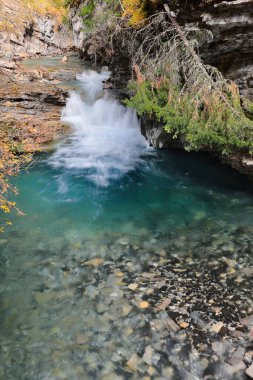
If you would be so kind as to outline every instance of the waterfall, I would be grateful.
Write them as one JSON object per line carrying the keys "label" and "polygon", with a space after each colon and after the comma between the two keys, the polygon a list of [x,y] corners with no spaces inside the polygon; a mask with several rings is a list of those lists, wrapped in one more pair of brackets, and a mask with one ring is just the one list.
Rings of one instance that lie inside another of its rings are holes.
{"label": "waterfall", "polygon": [[118,179],[128,172],[134,170],[142,161],[142,157],[146,148],[146,142],[140,132],[140,125],[134,110],[124,107],[107,92],[103,92],[103,81],[109,78],[110,74],[107,70],[100,73],[93,71],[83,72],[77,79],[81,82],[81,92],[72,91],[64,109],[62,113],[62,121],[71,125],[73,129],[72,135],[59,145],[49,161],[52,166],[56,168],[63,168],[77,174],[82,173],[88,179],[95,183],[96,185],[105,187],[109,185],[111,180]]}

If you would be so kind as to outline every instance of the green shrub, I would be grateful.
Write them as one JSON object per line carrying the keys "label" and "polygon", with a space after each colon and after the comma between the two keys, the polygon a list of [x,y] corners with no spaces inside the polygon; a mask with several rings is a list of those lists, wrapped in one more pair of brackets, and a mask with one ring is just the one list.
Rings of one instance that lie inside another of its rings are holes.
{"label": "green shrub", "polygon": [[127,106],[131,107],[136,109],[139,115],[144,115],[162,122],[166,131],[176,137],[180,134],[185,137],[187,150],[198,150],[202,148],[211,148],[226,154],[230,153],[237,150],[242,150],[251,154],[253,153],[253,121],[247,118],[239,108],[237,96],[234,100],[233,90],[229,95],[234,106],[237,102],[238,115],[232,112],[229,107],[218,98],[203,99],[203,103],[201,107],[195,107],[199,102],[199,98],[196,103],[196,95],[180,93],[180,89],[175,87],[171,87],[169,81],[166,79],[163,83],[157,86],[149,82],[139,83],[135,82],[131,82],[130,89],[133,95],[130,99],[126,101]]}

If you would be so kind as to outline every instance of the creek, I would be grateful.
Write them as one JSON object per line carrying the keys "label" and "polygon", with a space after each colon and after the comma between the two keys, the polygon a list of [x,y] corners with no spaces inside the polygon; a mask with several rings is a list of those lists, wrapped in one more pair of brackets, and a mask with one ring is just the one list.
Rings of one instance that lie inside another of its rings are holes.
{"label": "creek", "polygon": [[[41,379],[46,380],[69,379],[144,379],[146,375],[145,369],[137,374],[132,370],[125,372],[125,363],[138,349],[140,336],[145,335],[146,317],[142,310],[131,303],[132,294],[127,286],[132,280],[134,273],[144,271],[147,265],[162,257],[181,256],[185,253],[196,252],[209,260],[207,247],[218,255],[225,251],[228,256],[236,251],[239,257],[245,240],[237,240],[238,231],[243,231],[245,239],[253,239],[253,203],[252,188],[246,178],[201,153],[188,153],[176,151],[159,151],[149,148],[140,133],[139,123],[135,113],[118,102],[110,92],[103,93],[102,81],[107,79],[108,72],[85,71],[78,78],[78,89],[72,91],[61,118],[72,126],[73,132],[59,143],[51,153],[38,155],[32,167],[18,176],[16,183],[19,190],[17,205],[26,215],[22,217],[12,216],[13,226],[0,237],[0,301],[1,305],[0,328],[1,337],[0,350],[0,379]],[[161,365],[151,379],[161,379]],[[154,338],[147,334],[146,345]]]}

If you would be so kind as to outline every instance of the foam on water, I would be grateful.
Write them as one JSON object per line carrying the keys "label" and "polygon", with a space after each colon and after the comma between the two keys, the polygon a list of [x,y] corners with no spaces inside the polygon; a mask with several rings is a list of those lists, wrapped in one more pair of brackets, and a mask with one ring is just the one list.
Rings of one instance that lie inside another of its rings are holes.
{"label": "foam on water", "polygon": [[132,110],[123,106],[108,94],[103,92],[103,81],[109,78],[110,74],[107,70],[100,73],[92,71],[82,73],[78,78],[82,83],[82,93],[72,91],[62,115],[62,121],[70,124],[74,128],[74,133],[64,143],[60,144],[48,162],[55,168],[61,168],[72,170],[78,174],[80,172],[97,185],[105,187],[109,185],[110,181],[119,178],[128,172],[135,169],[141,162],[146,148],[146,143],[140,132],[140,128],[136,113]]}

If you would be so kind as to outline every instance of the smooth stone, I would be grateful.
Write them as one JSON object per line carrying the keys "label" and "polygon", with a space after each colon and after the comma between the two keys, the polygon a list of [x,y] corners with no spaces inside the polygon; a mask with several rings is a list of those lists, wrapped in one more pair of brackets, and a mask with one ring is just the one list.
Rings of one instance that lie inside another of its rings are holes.
{"label": "smooth stone", "polygon": [[124,305],[121,307],[122,311],[122,315],[123,317],[127,316],[132,310],[134,308],[130,305]]}
{"label": "smooth stone", "polygon": [[182,322],[179,324],[180,328],[185,329],[189,327],[189,323],[185,322]]}
{"label": "smooth stone", "polygon": [[218,322],[214,324],[213,324],[210,329],[210,331],[215,333],[219,333],[219,332],[224,325],[223,322]]}
{"label": "smooth stone", "polygon": [[128,284],[128,289],[133,290],[131,291],[135,291],[138,287],[138,284],[137,283],[133,283],[129,285]]}
{"label": "smooth stone", "polygon": [[216,341],[212,343],[212,348],[215,353],[219,356],[222,356],[225,352],[227,348],[227,346],[226,342]]}
{"label": "smooth stone", "polygon": [[129,245],[129,241],[124,239],[120,239],[116,242],[119,244],[123,246],[125,246]]}
{"label": "smooth stone", "polygon": [[239,347],[233,354],[228,361],[228,363],[234,366],[235,365],[236,365],[242,361],[245,353],[245,349],[243,347]]}
{"label": "smooth stone", "polygon": [[76,340],[75,340],[78,345],[82,345],[86,344],[89,340],[89,338],[86,334],[82,334],[80,333],[76,336]]}
{"label": "smooth stone", "polygon": [[241,319],[240,321],[242,325],[247,327],[248,329],[252,329],[250,328],[253,327],[253,315],[250,315],[246,317]]}
{"label": "smooth stone", "polygon": [[102,265],[104,262],[104,260],[100,258],[96,258],[89,260],[83,263],[85,264],[83,265],[96,267]]}
{"label": "smooth stone", "polygon": [[129,369],[134,372],[136,372],[137,371],[139,366],[140,360],[139,356],[135,353],[136,354],[133,354],[127,362],[126,364]]}
{"label": "smooth stone", "polygon": [[247,368],[246,372],[247,376],[248,376],[253,379],[253,364],[251,364],[251,366]]}
{"label": "smooth stone", "polygon": [[144,309],[146,309],[150,307],[150,304],[146,301],[142,301],[138,304],[139,308]]}
{"label": "smooth stone", "polygon": [[49,301],[54,297],[54,293],[46,291],[47,292],[36,292],[34,295],[34,297],[37,303],[41,305],[48,302]]}
{"label": "smooth stone", "polygon": [[151,366],[153,362],[152,359],[154,355],[155,351],[154,350],[151,346],[147,346],[145,350],[144,354],[142,358],[145,363]]}

